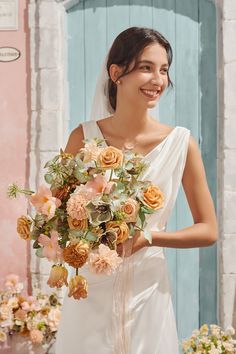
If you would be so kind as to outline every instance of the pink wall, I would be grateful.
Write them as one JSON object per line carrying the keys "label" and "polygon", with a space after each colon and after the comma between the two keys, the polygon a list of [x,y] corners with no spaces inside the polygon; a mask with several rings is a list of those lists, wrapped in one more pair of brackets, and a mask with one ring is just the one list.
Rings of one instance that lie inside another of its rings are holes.
{"label": "pink wall", "polygon": [[24,282],[26,288],[28,276],[29,252],[29,245],[18,237],[16,230],[16,220],[18,216],[26,213],[26,200],[23,196],[18,199],[9,200],[6,196],[6,191],[9,183],[15,181],[22,186],[27,187],[29,163],[28,157],[29,151],[30,106],[30,77],[29,54],[29,32],[28,27],[27,0],[19,0],[19,29],[16,31],[0,31],[0,47],[5,46],[9,46],[14,47],[20,50],[21,56],[18,60],[6,63],[0,61],[0,129],[1,133],[0,146],[0,221],[0,236],[1,240],[0,255],[0,288],[5,275],[13,272],[19,275]]}

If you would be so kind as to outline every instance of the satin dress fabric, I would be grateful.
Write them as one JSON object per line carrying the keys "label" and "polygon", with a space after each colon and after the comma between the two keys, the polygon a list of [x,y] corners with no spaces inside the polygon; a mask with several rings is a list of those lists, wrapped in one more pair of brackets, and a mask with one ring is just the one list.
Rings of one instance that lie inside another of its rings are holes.
{"label": "satin dress fabric", "polygon": [[[79,274],[84,275],[88,282],[88,298],[77,301],[67,296],[69,290],[66,290],[63,301],[62,314],[57,335],[55,350],[56,354],[169,354],[179,354],[179,343],[176,325],[176,321],[171,296],[171,289],[166,258],[163,247],[151,246],[141,249],[125,259],[117,272],[111,275],[97,275],[90,272],[87,265],[79,270]],[[188,149],[190,132],[186,127],[176,126],[165,139],[144,156],[144,161],[149,164],[141,179],[149,180],[160,187],[165,196],[164,207],[156,213],[148,215],[146,228],[151,231],[165,230],[180,187]],[[82,123],[85,140],[95,137],[104,138],[95,120]],[[71,275],[75,275],[75,270],[70,268]],[[104,141],[104,146],[108,145]]]}

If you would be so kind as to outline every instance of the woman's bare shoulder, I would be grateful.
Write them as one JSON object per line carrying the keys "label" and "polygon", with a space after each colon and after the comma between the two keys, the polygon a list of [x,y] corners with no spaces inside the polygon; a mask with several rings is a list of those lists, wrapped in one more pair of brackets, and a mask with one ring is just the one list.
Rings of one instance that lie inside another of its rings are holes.
{"label": "woman's bare shoulder", "polygon": [[74,157],[83,146],[84,148],[84,142],[83,144],[84,137],[83,128],[81,124],[79,124],[79,126],[73,129],[70,134],[68,140],[67,144],[64,151],[67,153],[70,153],[74,155]]}

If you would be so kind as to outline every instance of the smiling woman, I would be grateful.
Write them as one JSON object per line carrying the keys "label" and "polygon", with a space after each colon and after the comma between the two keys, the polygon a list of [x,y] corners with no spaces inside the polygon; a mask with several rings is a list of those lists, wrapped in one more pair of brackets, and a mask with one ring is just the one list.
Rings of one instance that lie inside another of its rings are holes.
{"label": "smiling woman", "polygon": [[[122,243],[126,258],[120,271],[104,280],[100,280],[89,273],[88,269],[81,269],[80,274],[85,276],[90,286],[89,298],[77,303],[65,295],[62,317],[57,338],[56,354],[67,352],[78,354],[77,343],[82,354],[89,354],[93,352],[100,354],[141,354],[145,353],[160,354],[175,354],[179,353],[176,323],[173,308],[166,261],[163,247],[176,248],[188,248],[209,246],[215,243],[217,238],[217,226],[214,207],[208,187],[203,164],[196,141],[190,134],[190,130],[181,126],[172,127],[161,123],[149,115],[148,109],[154,107],[167,88],[173,85],[169,76],[169,70],[172,60],[172,50],[168,41],[157,31],[150,28],[130,27],[116,37],[108,53],[100,79],[103,84],[95,95],[93,111],[100,124],[93,120],[85,122],[73,130],[69,138],[65,151],[74,154],[84,146],[84,139],[91,139],[95,137],[106,138],[106,145],[111,145],[122,150],[127,143],[133,145],[135,152],[142,153],[149,164],[142,178],[149,180],[160,187],[164,194],[164,208],[157,214],[149,215],[146,231],[154,237],[151,245],[144,236],[144,232],[136,231],[133,244],[130,249],[130,239]],[[172,232],[166,232],[166,226],[177,197],[182,181],[194,222],[190,227]],[[105,107],[102,107],[102,112],[106,112],[106,116],[99,116],[101,105],[100,94],[104,96]],[[155,198],[155,191],[151,190],[149,196],[150,202]],[[88,334],[93,330],[93,335]],[[148,322],[148,332],[146,328]]]}

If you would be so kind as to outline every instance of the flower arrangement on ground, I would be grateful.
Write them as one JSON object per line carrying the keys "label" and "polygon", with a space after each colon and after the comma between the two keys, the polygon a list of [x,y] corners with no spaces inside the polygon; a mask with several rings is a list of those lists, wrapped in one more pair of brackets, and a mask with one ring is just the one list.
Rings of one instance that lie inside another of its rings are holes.
{"label": "flower arrangement on ground", "polygon": [[233,327],[229,326],[225,331],[221,329],[221,327],[215,324],[211,324],[210,327],[206,324],[205,324],[200,327],[202,328],[193,331],[191,337],[187,339],[182,342],[182,347],[184,354],[194,353],[199,354],[231,354],[236,353],[236,345],[235,347],[236,341],[231,337],[236,333]]}
{"label": "flower arrangement on ground", "polygon": [[42,293],[39,289],[35,289],[36,296],[28,296],[23,293],[23,283],[19,282],[19,276],[14,274],[10,274],[6,277],[5,284],[5,288],[0,291],[0,342],[2,343],[7,342],[8,338],[17,334],[23,336],[26,340],[30,340],[33,344],[45,344],[50,345],[54,341],[58,326],[61,314],[61,305],[56,294],[54,293],[50,295]]}
{"label": "flower arrangement on ground", "polygon": [[[60,288],[64,285],[69,286],[68,296],[78,299],[87,297],[88,285],[85,277],[79,274],[78,270],[88,263],[90,271],[99,274],[110,274],[114,272],[123,260],[117,252],[117,247],[140,231],[151,244],[151,233],[145,229],[147,215],[156,212],[163,207],[164,195],[158,186],[147,180],[140,180],[147,167],[142,155],[132,151],[122,151],[112,146],[103,147],[103,139],[94,138],[84,140],[85,146],[74,156],[62,151],[44,166],[47,170],[44,177],[49,186],[41,185],[36,193],[27,189],[21,189],[15,184],[10,185],[8,189],[8,197],[15,197],[19,192],[28,195],[30,204],[34,206],[36,213],[32,215],[28,214],[17,219],[17,231],[21,238],[27,240],[33,239],[37,256],[46,258],[53,263],[48,283],[52,287]],[[65,263],[76,269],[76,274],[68,281],[68,272]]]}

